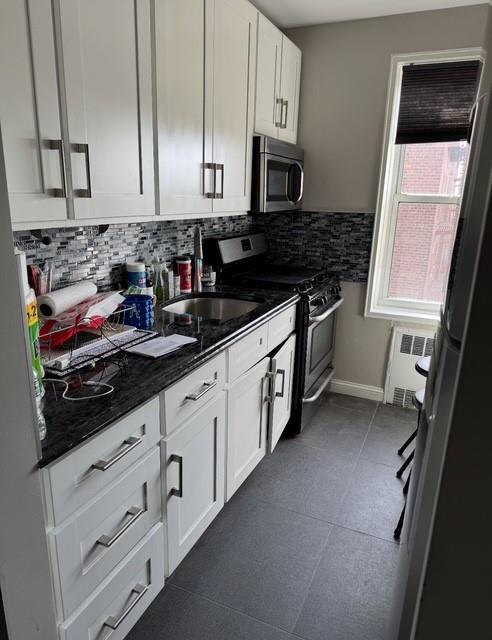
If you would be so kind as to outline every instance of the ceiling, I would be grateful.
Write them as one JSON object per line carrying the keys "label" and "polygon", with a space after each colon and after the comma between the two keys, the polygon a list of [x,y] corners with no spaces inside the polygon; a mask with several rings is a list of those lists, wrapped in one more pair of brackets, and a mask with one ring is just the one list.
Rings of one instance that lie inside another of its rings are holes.
{"label": "ceiling", "polygon": [[277,25],[282,28],[286,28],[365,18],[453,7],[486,3],[488,0],[253,0],[253,4]]}

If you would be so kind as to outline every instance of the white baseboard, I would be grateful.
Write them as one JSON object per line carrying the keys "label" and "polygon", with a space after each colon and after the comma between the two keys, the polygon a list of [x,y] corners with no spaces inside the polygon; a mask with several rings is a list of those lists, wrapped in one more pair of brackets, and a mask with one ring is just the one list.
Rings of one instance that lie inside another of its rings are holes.
{"label": "white baseboard", "polygon": [[372,400],[382,402],[384,397],[384,389],[381,387],[372,386],[336,379],[331,381],[330,390],[333,392]]}

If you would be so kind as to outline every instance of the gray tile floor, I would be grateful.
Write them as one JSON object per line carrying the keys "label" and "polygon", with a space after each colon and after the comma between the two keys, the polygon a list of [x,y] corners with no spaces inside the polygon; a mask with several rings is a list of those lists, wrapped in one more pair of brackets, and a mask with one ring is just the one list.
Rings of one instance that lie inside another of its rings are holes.
{"label": "gray tile floor", "polygon": [[298,438],[280,441],[273,455],[266,457],[224,509],[169,580],[165,587],[129,635],[129,640],[376,640],[390,640],[386,633],[399,548],[391,537],[403,504],[402,488],[405,481],[396,479],[395,470],[403,461],[395,452],[416,426],[416,412],[347,396],[328,394],[311,422]]}

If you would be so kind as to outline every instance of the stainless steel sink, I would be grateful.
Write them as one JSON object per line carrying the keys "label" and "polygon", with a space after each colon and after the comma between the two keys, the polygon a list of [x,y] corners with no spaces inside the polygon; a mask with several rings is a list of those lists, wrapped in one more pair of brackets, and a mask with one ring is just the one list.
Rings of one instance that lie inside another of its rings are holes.
{"label": "stainless steel sink", "polygon": [[224,321],[244,315],[258,307],[262,302],[256,302],[230,298],[210,297],[197,297],[183,300],[164,306],[162,311],[178,314],[188,314],[193,316],[216,320],[220,320]]}

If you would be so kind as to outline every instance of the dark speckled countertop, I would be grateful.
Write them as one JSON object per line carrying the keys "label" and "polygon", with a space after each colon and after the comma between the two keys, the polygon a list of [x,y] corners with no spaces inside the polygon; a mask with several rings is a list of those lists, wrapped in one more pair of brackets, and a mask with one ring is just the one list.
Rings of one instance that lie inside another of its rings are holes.
{"label": "dark speckled countertop", "polygon": [[[158,304],[155,310],[154,330],[163,335],[177,333],[198,338],[196,343],[186,346],[175,352],[157,359],[152,359],[131,354],[119,355],[106,362],[100,362],[93,368],[88,368],[65,379],[70,385],[70,394],[76,396],[79,392],[80,382],[90,380],[110,383],[115,389],[108,397],[86,399],[74,402],[61,398],[62,385],[45,382],[46,393],[43,402],[43,411],[48,432],[42,443],[42,455],[39,466],[46,466],[175,382],[253,329],[297,301],[298,295],[291,292],[269,291],[250,291],[228,287],[218,287],[212,292],[214,296],[232,297],[262,302],[256,309],[240,317],[222,322],[193,318],[190,324],[183,326],[174,321],[177,317],[161,311],[162,304]],[[86,394],[96,388],[84,386],[82,390]]]}

